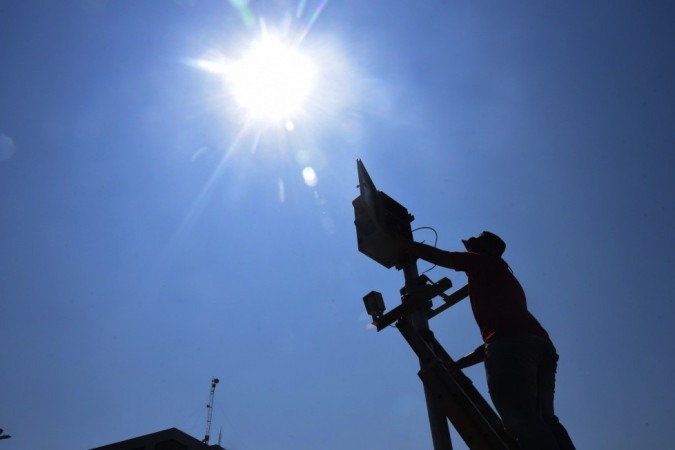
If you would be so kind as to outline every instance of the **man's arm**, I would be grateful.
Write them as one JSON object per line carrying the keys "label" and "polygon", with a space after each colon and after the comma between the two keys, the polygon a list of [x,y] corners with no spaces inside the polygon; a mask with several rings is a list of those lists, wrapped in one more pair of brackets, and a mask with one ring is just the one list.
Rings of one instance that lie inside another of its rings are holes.
{"label": "man's arm", "polygon": [[485,353],[485,346],[486,345],[482,344],[472,352],[464,356],[457,360],[455,364],[461,369],[472,366],[481,362],[484,361]]}
{"label": "man's arm", "polygon": [[422,243],[411,241],[402,241],[402,247],[405,252],[413,257],[422,259],[436,265],[452,269],[455,269],[455,262],[451,253]]}

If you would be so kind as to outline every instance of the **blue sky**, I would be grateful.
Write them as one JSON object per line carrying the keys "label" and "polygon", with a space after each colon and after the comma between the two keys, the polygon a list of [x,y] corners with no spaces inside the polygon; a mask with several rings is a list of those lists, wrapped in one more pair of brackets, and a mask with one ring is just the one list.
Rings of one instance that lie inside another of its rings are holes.
{"label": "blue sky", "polygon": [[[0,442],[3,450],[90,448],[172,427],[203,438],[210,379],[219,377],[211,436],[229,449],[409,449],[432,448],[416,358],[396,330],[372,331],[360,298],[372,289],[382,292],[389,307],[397,305],[403,274],[378,265],[357,251],[351,201],[358,195],[355,158],[362,158],[376,184],[415,214],[414,226],[432,226],[438,231],[440,248],[461,249],[460,239],[489,228],[508,242],[505,257],[526,289],[531,310],[549,331],[560,354],[556,411],[580,449],[669,448],[675,409],[675,362],[669,349],[674,321],[675,117],[675,8],[667,1],[505,2],[469,1],[177,1],[0,1],[0,295],[4,320],[0,332],[0,427],[14,437]],[[287,38],[304,36],[299,48],[314,61],[322,80],[294,121],[294,129],[247,119],[219,78],[193,64],[210,53],[237,59],[260,33],[263,25]],[[473,349],[481,339],[465,302],[434,318],[430,327],[455,358]],[[449,276],[458,288],[466,281],[462,274],[434,268],[431,279]],[[466,372],[486,395],[482,366]],[[415,238],[431,242],[434,234],[421,229]],[[316,179],[302,178],[306,167],[315,171]],[[454,448],[466,448],[453,431]]]}

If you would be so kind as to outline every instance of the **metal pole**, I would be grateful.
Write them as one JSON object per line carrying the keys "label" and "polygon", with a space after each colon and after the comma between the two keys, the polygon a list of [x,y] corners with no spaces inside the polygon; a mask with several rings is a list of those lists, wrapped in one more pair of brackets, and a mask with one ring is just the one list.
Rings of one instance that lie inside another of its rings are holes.
{"label": "metal pole", "polygon": [[[425,386],[424,390],[434,450],[452,450],[448,421],[431,392]],[[404,273],[406,292],[414,292],[419,276],[416,259],[411,259],[403,264],[402,268]],[[422,331],[429,331],[428,317],[426,311],[422,310],[414,310],[411,312],[407,313],[404,319],[409,321],[415,330]],[[420,359],[420,365],[422,368],[422,362]]]}

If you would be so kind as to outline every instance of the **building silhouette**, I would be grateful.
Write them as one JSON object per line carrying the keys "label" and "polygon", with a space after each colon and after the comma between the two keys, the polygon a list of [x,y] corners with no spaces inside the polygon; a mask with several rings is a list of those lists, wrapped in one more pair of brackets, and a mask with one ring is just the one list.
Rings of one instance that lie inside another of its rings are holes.
{"label": "building silhouette", "polygon": [[176,428],[170,428],[165,430],[98,447],[90,450],[227,450],[217,444],[208,445]]}

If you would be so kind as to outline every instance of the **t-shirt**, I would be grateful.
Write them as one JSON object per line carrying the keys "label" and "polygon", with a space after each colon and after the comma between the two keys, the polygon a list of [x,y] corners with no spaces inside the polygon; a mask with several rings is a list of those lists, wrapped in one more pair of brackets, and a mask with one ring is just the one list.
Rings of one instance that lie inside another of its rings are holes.
{"label": "t-shirt", "polygon": [[504,260],[498,257],[483,255],[471,252],[450,252],[453,263],[452,269],[465,272],[468,278],[469,296],[474,317],[480,329],[482,337],[486,341],[494,335],[533,334],[548,339],[548,334],[536,319],[527,309],[526,297],[523,288],[513,274]]}

